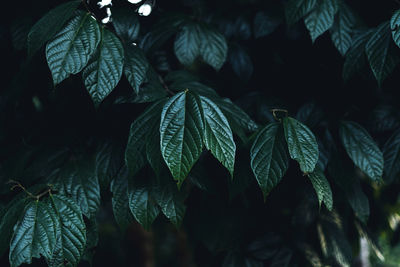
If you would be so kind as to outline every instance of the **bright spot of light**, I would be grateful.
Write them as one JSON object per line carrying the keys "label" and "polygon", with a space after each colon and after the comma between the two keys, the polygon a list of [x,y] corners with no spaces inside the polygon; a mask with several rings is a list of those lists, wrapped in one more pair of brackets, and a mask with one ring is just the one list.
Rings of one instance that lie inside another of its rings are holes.
{"label": "bright spot of light", "polygon": [[98,2],[97,5],[99,5],[100,8],[103,8],[105,6],[112,5],[112,0],[102,0]]}
{"label": "bright spot of light", "polygon": [[107,6],[106,11],[107,17],[106,17],[102,19],[102,23],[105,24],[109,23],[111,20],[111,14],[112,16],[111,11],[112,10],[108,7]]}
{"label": "bright spot of light", "polygon": [[141,2],[143,0],[129,0],[127,1],[133,4],[137,4]]}
{"label": "bright spot of light", "polygon": [[133,46],[137,46],[137,43],[133,42],[132,44]]}
{"label": "bright spot of light", "polygon": [[138,10],[138,14],[141,16],[149,16],[152,11],[152,6],[148,4],[144,3],[146,4],[141,5]]}

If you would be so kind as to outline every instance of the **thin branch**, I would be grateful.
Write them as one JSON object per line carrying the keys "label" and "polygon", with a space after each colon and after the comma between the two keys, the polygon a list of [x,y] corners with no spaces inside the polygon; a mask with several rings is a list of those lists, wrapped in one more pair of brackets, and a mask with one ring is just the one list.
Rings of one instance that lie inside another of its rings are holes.
{"label": "thin branch", "polygon": [[166,91],[166,92],[172,96],[176,94],[175,93],[169,89],[165,82],[161,76],[162,75],[158,75],[160,81],[162,85]]}

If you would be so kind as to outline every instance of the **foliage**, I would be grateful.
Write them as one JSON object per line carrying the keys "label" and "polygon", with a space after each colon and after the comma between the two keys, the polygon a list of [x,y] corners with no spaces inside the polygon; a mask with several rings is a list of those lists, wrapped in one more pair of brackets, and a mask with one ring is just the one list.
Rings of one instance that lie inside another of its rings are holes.
{"label": "foliage", "polygon": [[[0,180],[3,186],[0,192],[0,252],[2,263],[15,267],[25,264],[54,266],[102,265],[107,253],[122,266],[284,266],[356,266],[357,261],[370,261],[377,266],[398,266],[400,206],[400,107],[396,100],[400,39],[400,9],[384,5],[382,14],[393,14],[382,21],[369,21],[361,1],[334,0],[242,1],[218,1],[214,3],[200,0],[166,1],[145,1],[133,4],[128,1],[83,1],[43,1],[34,8],[38,14],[20,12],[27,20],[14,19],[1,27],[2,51],[10,50],[9,76],[4,82],[5,89],[0,98],[0,141],[1,145]],[[151,237],[153,263],[140,262],[129,254],[121,257],[123,249],[110,251],[107,239],[116,236],[120,247],[128,235],[135,240],[142,235]],[[366,248],[359,245],[360,240],[366,240],[370,259],[363,257]]]}

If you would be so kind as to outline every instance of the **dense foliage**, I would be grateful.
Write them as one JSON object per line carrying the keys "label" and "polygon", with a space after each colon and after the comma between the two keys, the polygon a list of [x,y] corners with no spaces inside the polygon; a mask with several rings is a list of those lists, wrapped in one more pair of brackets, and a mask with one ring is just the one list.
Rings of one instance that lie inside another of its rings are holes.
{"label": "dense foliage", "polygon": [[400,266],[400,106],[396,93],[399,80],[400,44],[400,6],[396,1],[370,4],[364,1],[332,0],[254,0],[216,1],[194,0],[168,1],[87,1],[41,1],[33,3],[15,3],[9,14],[18,14],[1,25],[1,51],[6,51],[5,76],[0,101],[0,183],[0,247],[1,265],[67,266],[237,266]]}

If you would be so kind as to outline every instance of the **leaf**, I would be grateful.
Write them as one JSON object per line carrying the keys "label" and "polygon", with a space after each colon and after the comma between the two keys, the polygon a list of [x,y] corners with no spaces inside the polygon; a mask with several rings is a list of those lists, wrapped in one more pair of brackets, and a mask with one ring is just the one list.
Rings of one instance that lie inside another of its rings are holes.
{"label": "leaf", "polygon": [[264,195],[264,200],[269,193],[281,180],[288,168],[288,157],[284,135],[283,131],[279,123],[271,123],[259,132],[251,148],[250,154],[251,160],[251,165],[253,172]]}
{"label": "leaf", "polygon": [[95,216],[100,205],[100,187],[95,168],[94,160],[90,158],[88,160],[82,159],[78,162],[72,161],[64,166],[53,182],[55,187],[60,193],[73,199],[79,206],[83,214],[89,218]]}
{"label": "leaf", "polygon": [[151,225],[158,215],[159,213],[159,209],[155,200],[153,196],[153,186],[148,182],[143,182],[143,177],[139,177],[139,179],[136,179],[133,183],[133,185],[129,186],[128,192],[129,200],[129,207],[131,212],[136,220],[142,225],[145,230],[150,230]]}
{"label": "leaf", "polygon": [[390,26],[392,34],[392,37],[396,45],[400,47],[400,9],[396,11],[391,18],[390,22]]}
{"label": "leaf", "polygon": [[353,182],[352,186],[348,187],[346,191],[346,195],[350,205],[352,208],[356,216],[365,224],[366,224],[370,214],[370,210],[368,198],[362,190],[361,186],[358,180],[354,181],[356,182]]}
{"label": "leaf", "polygon": [[49,267],[70,266],[76,266],[79,262],[84,252],[86,245],[86,228],[79,207],[72,201],[64,196],[56,195],[50,195],[50,201],[52,206],[55,211],[57,220],[57,239],[55,248],[52,256],[48,261]]}
{"label": "leaf", "polygon": [[229,51],[229,55],[228,59],[232,66],[232,68],[236,75],[244,81],[248,81],[251,77],[253,72],[253,64],[251,59],[247,52],[244,50],[242,46],[238,45],[235,45],[230,47]]}
{"label": "leaf", "polygon": [[314,188],[315,192],[317,193],[319,204],[320,207],[323,201],[325,205],[329,211],[332,211],[333,206],[332,193],[330,185],[324,174],[322,170],[317,167],[312,173],[308,174],[308,176],[310,179]]}
{"label": "leaf", "polygon": [[389,183],[393,181],[397,178],[398,179],[400,171],[400,130],[395,131],[392,136],[388,139],[383,148],[384,166],[384,174],[385,182]]}
{"label": "leaf", "polygon": [[176,37],[174,44],[174,48],[175,54],[180,62],[185,66],[191,65],[200,54],[200,47],[202,39],[201,38],[198,26],[194,23],[190,23],[183,26],[181,30]]}
{"label": "leaf", "polygon": [[101,30],[101,38],[96,55],[92,60],[92,61],[83,71],[82,75],[85,85],[95,104],[96,105],[100,104],[112,91],[118,83],[122,75],[124,60],[124,51],[121,43],[117,37],[111,32],[103,28]]}
{"label": "leaf", "polygon": [[292,25],[309,13],[312,9],[313,10],[316,5],[318,0],[289,0],[287,3],[285,10],[285,13],[287,24]]}
{"label": "leaf", "polygon": [[112,180],[110,189],[113,195],[112,198],[112,203],[113,213],[116,221],[120,228],[124,232],[133,221],[133,217],[131,213],[129,208],[128,187],[128,173],[127,168],[123,168],[117,176]]}
{"label": "leaf", "polygon": [[307,28],[309,31],[313,43],[321,35],[326,31],[331,28],[334,22],[335,15],[338,10],[338,4],[337,0],[318,0],[315,8],[305,17],[304,21]]}
{"label": "leaf", "polygon": [[131,125],[128,142],[125,153],[125,162],[129,172],[129,176],[133,176],[145,165],[144,151],[146,143],[144,141],[148,135],[152,125],[156,121],[157,121],[161,113],[162,108],[165,101],[161,100],[155,103],[146,109]]}
{"label": "leaf", "polygon": [[125,60],[124,73],[128,80],[130,84],[133,88],[136,94],[139,94],[140,88],[146,77],[146,74],[149,67],[149,64],[147,60],[145,55],[141,49],[134,45],[129,45],[125,47]]}
{"label": "leaf", "polygon": [[19,199],[14,199],[3,209],[1,213],[0,230],[0,237],[1,235],[0,244],[0,256],[2,256],[9,246],[13,231],[13,227],[17,222],[24,210],[27,200],[24,198],[17,198]]}
{"label": "leaf", "polygon": [[21,219],[16,225],[10,245],[10,251],[9,258],[11,266],[18,266],[24,263],[31,264],[32,260],[32,257],[39,258],[42,254],[46,259],[50,258],[55,247],[56,242],[57,228],[58,228],[56,214],[50,203],[39,201],[31,201],[25,208],[23,217]]}
{"label": "leaf", "polygon": [[258,11],[254,19],[254,34],[255,38],[260,38],[268,35],[275,31],[276,29],[281,23],[282,22],[280,18],[273,17],[266,13],[262,11],[259,12]]}
{"label": "leaf", "polygon": [[339,10],[336,16],[335,21],[331,29],[331,37],[332,41],[338,50],[343,57],[345,55],[352,44],[352,40],[353,28],[356,22],[355,16],[350,8],[343,1],[339,1]]}
{"label": "leaf", "polygon": [[112,10],[112,13],[113,25],[118,36],[119,36],[128,44],[133,42],[136,41],[140,31],[140,25],[139,20],[137,15],[132,13],[130,10],[124,9],[115,9],[117,10]]}
{"label": "leaf", "polygon": [[226,60],[228,52],[228,46],[225,37],[219,32],[213,29],[205,27],[199,27],[199,32],[201,40],[200,50],[200,54],[203,60],[217,71],[219,71],[223,65]]}
{"label": "leaf", "polygon": [[298,162],[303,173],[309,173],[313,172],[319,157],[318,144],[314,135],[309,128],[300,122],[295,119],[290,117],[285,117],[287,118],[283,118],[283,123],[285,136],[289,151],[290,157]]}
{"label": "leaf", "polygon": [[162,110],[160,128],[160,141],[161,153],[167,165],[171,172],[174,179],[178,181],[178,186],[182,183],[197,160],[202,152],[203,146],[202,142],[204,127],[201,111],[200,100],[191,91],[186,90],[171,97]]}
{"label": "leaf", "polygon": [[160,145],[160,133],[159,129],[160,125],[160,118],[153,123],[153,124],[146,139],[146,156],[149,163],[152,168],[157,176],[159,176],[163,165],[163,160],[160,150],[161,152]]}
{"label": "leaf", "polygon": [[235,143],[233,139],[232,131],[229,125],[229,123],[225,116],[216,104],[207,97],[201,96],[201,105],[203,113],[204,119],[204,143],[207,149],[209,149],[214,156],[216,158],[227,168],[233,178],[236,148]]}
{"label": "leaf", "polygon": [[184,204],[185,196],[183,191],[178,191],[177,187],[170,183],[162,182],[155,187],[154,197],[162,212],[171,222],[175,227],[179,228],[183,220],[186,209]]}
{"label": "leaf", "polygon": [[73,15],[75,11],[81,2],[82,1],[77,0],[75,1],[69,1],[60,5],[55,8],[51,10],[38,21],[31,29],[28,35],[28,55],[33,56],[46,42],[50,40]]}
{"label": "leaf", "polygon": [[400,60],[399,54],[397,52],[395,47],[392,42],[391,33],[389,22],[384,22],[378,26],[371,36],[365,47],[365,49],[369,63],[377,81],[379,86],[381,86],[383,81],[387,78],[399,62]]}
{"label": "leaf", "polygon": [[313,102],[309,102],[301,106],[296,115],[296,119],[311,128],[313,128],[319,125],[319,123],[323,120],[324,114],[323,110],[319,107]]}
{"label": "leaf", "polygon": [[368,176],[374,181],[378,181],[381,179],[383,172],[383,155],[371,137],[365,129],[357,123],[349,121],[342,121],[340,127],[340,137],[347,153],[357,167],[358,167]]}
{"label": "leaf", "polygon": [[99,182],[102,187],[108,187],[110,183],[119,172],[123,165],[123,151],[121,147],[117,145],[110,143],[103,143],[99,148],[97,152],[95,161],[96,169],[96,174],[98,178]]}
{"label": "leaf", "polygon": [[81,14],[75,17],[55,36],[53,40],[48,43],[46,47],[46,56],[49,67],[52,73],[53,79],[55,85],[61,82],[72,74],[76,74],[84,68],[88,62],[92,54],[95,52],[100,40],[100,29],[95,19],[93,19],[89,13],[78,13]]}
{"label": "leaf", "polygon": [[352,44],[348,51],[347,51],[343,68],[343,78],[346,82],[350,77],[356,73],[361,71],[366,64],[366,59],[365,46],[369,39],[373,31],[372,30],[368,30],[355,35],[353,38]]}

